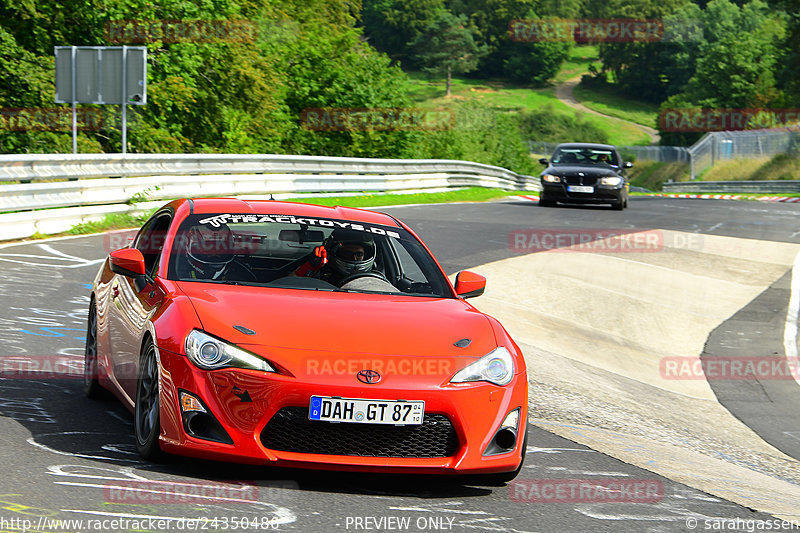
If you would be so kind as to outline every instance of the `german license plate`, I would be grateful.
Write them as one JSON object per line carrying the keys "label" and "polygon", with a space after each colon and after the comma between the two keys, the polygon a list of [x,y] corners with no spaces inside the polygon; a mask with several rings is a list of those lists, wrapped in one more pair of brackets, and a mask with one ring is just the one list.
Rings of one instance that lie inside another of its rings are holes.
{"label": "german license plate", "polygon": [[593,193],[594,191],[594,187],[592,186],[568,186],[568,191],[570,192],[587,193]]}
{"label": "german license plate", "polygon": [[424,410],[424,401],[406,401],[361,399],[312,396],[310,401],[309,414],[309,420],[333,422],[345,422],[375,424],[410,425],[422,425]]}

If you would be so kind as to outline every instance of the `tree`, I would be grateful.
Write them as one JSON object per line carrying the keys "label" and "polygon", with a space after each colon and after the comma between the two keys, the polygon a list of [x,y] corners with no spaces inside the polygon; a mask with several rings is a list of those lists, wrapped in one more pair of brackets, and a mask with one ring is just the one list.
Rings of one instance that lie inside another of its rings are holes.
{"label": "tree", "polygon": [[404,64],[408,64],[409,55],[408,44],[418,38],[427,28],[440,10],[444,9],[444,0],[365,0],[363,3],[362,20],[365,38],[378,50],[386,53],[394,60],[400,61]]}
{"label": "tree", "polygon": [[699,48],[695,73],[688,83],[685,92],[690,101],[705,107],[762,107],[770,105],[780,97],[775,88],[775,74],[779,52],[778,45],[783,40],[785,33],[785,21],[782,14],[773,14],[765,2],[754,0],[740,8],[728,0],[711,0],[703,13],[705,40]]}
{"label": "tree", "polygon": [[409,45],[416,55],[416,59],[423,66],[423,70],[432,74],[447,74],[446,91],[446,96],[451,96],[451,75],[469,72],[475,69],[481,56],[487,52],[486,45],[476,45],[472,32],[467,26],[467,19],[464,15],[456,16],[445,10],[440,10],[424,32]]}

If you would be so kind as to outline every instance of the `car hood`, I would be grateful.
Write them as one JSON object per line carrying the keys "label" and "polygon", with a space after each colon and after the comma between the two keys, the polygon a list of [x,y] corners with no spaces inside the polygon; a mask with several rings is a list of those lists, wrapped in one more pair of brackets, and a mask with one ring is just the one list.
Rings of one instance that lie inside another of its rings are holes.
{"label": "car hood", "polygon": [[586,166],[560,166],[550,166],[541,174],[549,174],[557,176],[576,175],[582,173],[586,176],[597,177],[616,176],[620,175],[619,170],[609,168]]}
{"label": "car hood", "polygon": [[[493,330],[488,318],[461,299],[331,292],[225,285],[196,282],[177,282],[179,289],[188,296],[204,329],[209,333],[241,346],[257,346],[274,348],[278,351],[333,352],[356,355],[466,357],[471,358],[485,355],[497,346]],[[470,339],[468,346],[459,347],[453,344],[463,339]],[[254,334],[245,334],[233,326],[240,326],[251,330]]]}

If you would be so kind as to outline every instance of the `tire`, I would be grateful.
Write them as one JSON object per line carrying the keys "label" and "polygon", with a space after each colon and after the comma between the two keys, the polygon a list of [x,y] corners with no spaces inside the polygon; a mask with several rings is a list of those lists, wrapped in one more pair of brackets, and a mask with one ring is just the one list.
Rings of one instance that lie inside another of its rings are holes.
{"label": "tire", "polygon": [[626,197],[624,203],[624,208],[628,208],[628,197]]}
{"label": "tire", "polygon": [[543,197],[540,197],[539,204],[540,207],[554,207],[556,206],[556,202],[552,200],[548,199],[544,199]]}
{"label": "tire", "polygon": [[612,204],[612,208],[613,210],[622,211],[624,208],[624,201],[625,200],[621,199],[617,202]]}
{"label": "tire", "polygon": [[92,300],[89,309],[87,321],[87,330],[85,346],[83,385],[85,397],[92,399],[100,399],[104,397],[104,390],[98,380],[97,347],[97,315],[95,302]]}
{"label": "tire", "polygon": [[136,394],[134,414],[134,430],[137,450],[142,458],[151,461],[158,461],[163,460],[165,455],[159,447],[160,419],[159,411],[160,403],[159,380],[159,367],[156,355],[156,350],[152,339],[148,339],[142,349],[136,388]]}

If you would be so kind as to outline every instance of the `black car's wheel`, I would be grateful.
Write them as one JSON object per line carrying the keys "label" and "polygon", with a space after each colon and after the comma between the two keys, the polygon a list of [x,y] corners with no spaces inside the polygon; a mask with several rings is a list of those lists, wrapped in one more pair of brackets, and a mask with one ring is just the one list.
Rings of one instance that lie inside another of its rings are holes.
{"label": "black car's wheel", "polygon": [[617,210],[621,211],[623,210],[625,206],[624,201],[625,200],[621,199],[617,202],[613,203],[612,204],[611,206],[613,210]]}
{"label": "black car's wheel", "polygon": [[540,197],[539,204],[539,206],[544,207],[554,207],[556,206],[556,202],[554,200],[546,199],[542,197]]}
{"label": "black car's wheel", "polygon": [[95,303],[96,302],[92,301],[89,308],[87,323],[87,331],[85,344],[84,379],[84,392],[87,398],[98,399],[103,396],[103,390],[98,380],[97,345],[97,315]]}
{"label": "black car's wheel", "polygon": [[628,208],[628,197],[626,197],[624,201],[624,208]]}
{"label": "black car's wheel", "polygon": [[134,426],[137,449],[142,458],[154,461],[163,458],[163,453],[160,449],[158,439],[160,431],[159,400],[159,370],[155,346],[152,340],[148,339],[143,348],[140,360],[139,373],[137,381],[134,418]]}

